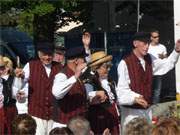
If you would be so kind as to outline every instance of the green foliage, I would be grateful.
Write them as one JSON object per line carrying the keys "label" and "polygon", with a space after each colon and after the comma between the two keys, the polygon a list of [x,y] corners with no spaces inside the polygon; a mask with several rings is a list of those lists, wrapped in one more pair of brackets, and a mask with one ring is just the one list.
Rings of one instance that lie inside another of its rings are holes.
{"label": "green foliage", "polygon": [[20,15],[18,21],[18,25],[17,26],[19,30],[26,32],[33,38],[33,22],[34,14],[27,11],[23,11]]}
{"label": "green foliage", "polygon": [[[2,0],[0,1],[1,7],[0,19],[1,24],[0,25],[3,26],[9,26],[18,27],[21,31],[25,31],[26,32],[30,35],[32,36],[33,34],[33,25],[34,15],[39,16],[44,16],[48,14],[54,13],[57,15],[61,15],[61,10],[59,9],[63,9],[69,13],[73,16],[72,19],[76,21],[77,20],[88,22],[90,22],[85,18],[89,18],[89,14],[86,12],[88,8],[86,7],[90,7],[90,4],[88,4],[85,2],[80,2],[80,0]],[[74,12],[78,13],[77,15],[73,14]],[[62,22],[64,21],[61,22],[65,24],[67,23]],[[58,25],[57,29],[59,27]],[[85,15],[86,13],[86,17]]]}
{"label": "green foliage", "polygon": [[55,7],[51,4],[47,3],[43,3],[39,5],[36,5],[34,9],[28,11],[31,11],[32,13],[37,15],[40,16],[47,15],[45,14],[51,13],[55,11]]}

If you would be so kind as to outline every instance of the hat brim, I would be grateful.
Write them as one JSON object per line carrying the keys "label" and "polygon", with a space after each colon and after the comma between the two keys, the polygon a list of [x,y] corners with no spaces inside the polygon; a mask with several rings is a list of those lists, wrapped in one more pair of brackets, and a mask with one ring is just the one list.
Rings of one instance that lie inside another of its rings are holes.
{"label": "hat brim", "polygon": [[109,55],[103,58],[98,60],[98,61],[93,62],[88,66],[93,67],[103,63],[108,62],[112,60],[112,55]]}
{"label": "hat brim", "polygon": [[52,50],[47,50],[39,49],[41,50],[37,50],[39,51],[46,54],[53,54],[55,52]]}
{"label": "hat brim", "polygon": [[134,39],[145,43],[150,43],[150,39]]}
{"label": "hat brim", "polygon": [[55,53],[63,55],[65,54],[65,51],[61,50],[55,50]]}

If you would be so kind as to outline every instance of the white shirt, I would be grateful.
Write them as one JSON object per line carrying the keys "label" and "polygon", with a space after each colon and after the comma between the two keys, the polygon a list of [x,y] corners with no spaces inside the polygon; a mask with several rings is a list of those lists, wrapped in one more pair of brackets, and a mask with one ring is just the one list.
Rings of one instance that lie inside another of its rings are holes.
{"label": "white shirt", "polygon": [[55,77],[53,84],[52,90],[52,94],[54,95],[56,99],[61,99],[68,93],[70,89],[73,85],[74,84],[77,82],[77,78],[76,80],[75,76],[71,76],[70,78],[66,78],[68,77],[63,73],[58,73]]}
{"label": "white shirt", "polygon": [[[69,91],[72,86],[78,81],[75,77],[74,75],[69,78],[67,78],[67,76],[63,73],[58,73],[55,77],[52,89],[52,93],[55,97],[57,99],[62,99]],[[88,90],[90,91],[87,91],[87,98],[88,98],[92,99],[96,94],[96,92],[89,89]],[[85,87],[90,87],[87,85],[85,85]]]}
{"label": "white shirt", "polygon": [[[131,90],[129,86],[130,82],[129,74],[128,71],[127,66],[124,60],[121,60],[118,66],[118,82],[117,86],[116,91],[118,97],[118,101],[120,105],[130,105],[134,104],[134,101],[135,97],[139,97],[141,95]],[[170,55],[168,58],[162,59],[158,59],[152,56],[151,55],[152,61],[153,75],[161,75],[165,74],[174,67],[174,66],[178,59],[180,54],[178,53],[174,50]],[[139,60],[143,62],[139,62],[142,64],[145,63],[143,59],[141,59]],[[142,65],[143,67],[146,65]]]}
{"label": "white shirt", "polygon": [[152,55],[157,58],[159,58],[159,54],[167,55],[167,50],[165,46],[159,43],[160,44],[155,45],[151,45],[151,43],[149,46],[148,53]]}
{"label": "white shirt", "polygon": [[109,97],[110,102],[112,103],[115,98],[114,94],[113,94],[109,85],[109,83],[107,79],[102,79],[101,82],[101,84],[104,89],[104,91],[105,89]]}

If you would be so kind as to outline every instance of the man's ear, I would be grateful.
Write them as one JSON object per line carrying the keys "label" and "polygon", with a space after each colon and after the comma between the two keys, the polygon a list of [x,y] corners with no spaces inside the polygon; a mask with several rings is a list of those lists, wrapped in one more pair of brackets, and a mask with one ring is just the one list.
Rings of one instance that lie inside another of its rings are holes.
{"label": "man's ear", "polygon": [[75,64],[78,64],[78,61],[77,63],[78,59],[76,57],[74,60]]}
{"label": "man's ear", "polygon": [[95,135],[93,131],[91,130],[90,129],[90,134],[88,135]]}
{"label": "man's ear", "polygon": [[137,46],[137,42],[139,41],[133,41],[133,47],[136,48]]}

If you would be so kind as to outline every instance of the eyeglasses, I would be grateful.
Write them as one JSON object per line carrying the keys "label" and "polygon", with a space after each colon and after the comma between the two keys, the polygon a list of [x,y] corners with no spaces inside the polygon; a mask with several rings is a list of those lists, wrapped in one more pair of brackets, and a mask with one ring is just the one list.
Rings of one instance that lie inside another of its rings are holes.
{"label": "eyeglasses", "polygon": [[159,36],[150,36],[153,38],[159,38]]}

